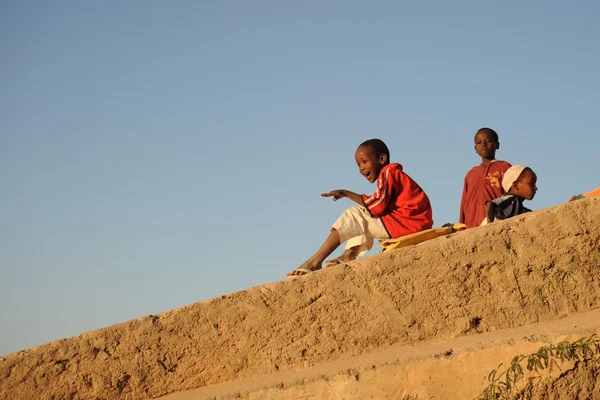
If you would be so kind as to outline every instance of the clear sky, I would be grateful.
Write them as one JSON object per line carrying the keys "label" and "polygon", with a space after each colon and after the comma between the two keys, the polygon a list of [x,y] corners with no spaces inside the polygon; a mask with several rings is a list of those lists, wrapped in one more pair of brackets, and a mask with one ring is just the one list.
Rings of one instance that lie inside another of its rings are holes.
{"label": "clear sky", "polygon": [[377,136],[387,142],[394,160],[424,188],[433,203],[435,226],[457,221],[464,174],[481,161],[472,148],[475,130],[488,125],[499,132],[501,145],[497,158],[530,166],[537,172],[539,191],[528,207],[538,209],[558,204],[598,186],[600,62],[600,2],[594,1],[321,1],[24,1],[0,3],[0,355],[149,314],[153,314],[280,279],[314,252],[328,233],[330,225],[351,202],[321,198],[319,193],[340,188],[371,194],[375,187],[358,173],[353,153],[360,142]]}

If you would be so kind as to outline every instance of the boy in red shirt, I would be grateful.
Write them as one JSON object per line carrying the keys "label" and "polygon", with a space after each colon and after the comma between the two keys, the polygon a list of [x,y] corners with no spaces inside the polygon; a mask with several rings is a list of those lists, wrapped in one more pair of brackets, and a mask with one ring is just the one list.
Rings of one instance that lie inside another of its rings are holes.
{"label": "boy in red shirt", "polygon": [[498,135],[493,129],[484,127],[478,130],[475,136],[475,151],[482,158],[482,163],[478,166],[473,167],[465,176],[460,209],[459,222],[466,224],[468,228],[476,227],[480,225],[487,216],[486,205],[487,202],[500,197],[504,194],[501,183],[505,172],[512,165],[507,162],[495,159],[495,153],[500,147]]}
{"label": "boy in red shirt", "polygon": [[395,238],[431,228],[433,224],[431,204],[427,196],[417,183],[404,173],[401,164],[389,162],[389,151],[384,142],[378,139],[371,139],[361,144],[354,155],[361,174],[371,183],[377,182],[377,191],[372,195],[360,194],[341,189],[321,194],[324,197],[333,197],[334,202],[345,197],[359,204],[347,209],[332,226],[329,236],[315,254],[293,271],[287,274],[290,277],[303,275],[322,268],[322,262],[344,242],[348,241],[345,252],[331,264],[353,260],[369,251],[372,247],[374,238]]}

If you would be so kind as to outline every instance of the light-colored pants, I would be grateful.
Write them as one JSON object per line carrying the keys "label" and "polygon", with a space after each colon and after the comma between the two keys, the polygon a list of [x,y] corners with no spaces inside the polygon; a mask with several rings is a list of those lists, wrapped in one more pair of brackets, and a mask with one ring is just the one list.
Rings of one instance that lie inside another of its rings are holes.
{"label": "light-colored pants", "polygon": [[342,243],[347,241],[346,250],[358,246],[358,257],[366,254],[373,246],[374,238],[383,239],[390,238],[380,218],[376,218],[372,217],[367,209],[362,206],[355,206],[347,209],[335,222],[331,227],[338,231],[340,238],[340,242]]}

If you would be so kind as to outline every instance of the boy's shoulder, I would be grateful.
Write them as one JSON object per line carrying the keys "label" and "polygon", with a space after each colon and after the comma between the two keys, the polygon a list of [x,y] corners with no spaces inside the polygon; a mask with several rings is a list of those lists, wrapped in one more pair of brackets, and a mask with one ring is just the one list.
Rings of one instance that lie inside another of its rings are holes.
{"label": "boy's shoulder", "polygon": [[493,160],[491,164],[489,165],[492,167],[507,169],[511,167],[511,165],[509,162],[501,160]]}
{"label": "boy's shoulder", "polygon": [[383,167],[383,169],[399,169],[401,172],[403,169],[402,165],[396,162],[390,162],[389,164]]}
{"label": "boy's shoulder", "polygon": [[504,168],[510,168],[511,166],[512,165],[508,162],[503,160],[492,160],[489,164],[485,165],[483,163],[478,166],[473,167],[473,169],[480,168],[484,168],[489,167],[490,169],[495,168],[493,169]]}
{"label": "boy's shoulder", "polygon": [[392,182],[401,181],[407,178],[411,178],[403,170],[403,166],[398,163],[389,163],[382,168],[379,174],[378,180],[381,181]]}
{"label": "boy's shoulder", "polygon": [[386,165],[381,169],[380,174],[382,174],[388,172],[388,171],[392,173],[403,173],[403,168],[401,164],[397,163],[390,163]]}
{"label": "boy's shoulder", "polygon": [[500,209],[504,211],[505,217],[510,217],[532,211],[523,205],[524,199],[519,196],[509,193],[507,193],[502,196],[491,201]]}
{"label": "boy's shoulder", "polygon": [[505,193],[504,195],[500,197],[493,200],[491,201],[494,203],[498,206],[502,208],[509,206],[515,203],[518,207],[523,208],[523,205],[524,199],[519,196],[509,193]]}
{"label": "boy's shoulder", "polygon": [[478,177],[482,170],[486,168],[483,164],[479,164],[474,166],[466,173],[465,178],[467,178],[472,175],[477,174]]}
{"label": "boy's shoulder", "polygon": [[490,164],[484,165],[483,163],[474,166],[467,172],[466,177],[472,174],[479,173],[483,170],[489,169],[493,171],[498,170],[503,172],[507,170],[507,169],[511,167],[511,163],[501,160],[493,160]]}
{"label": "boy's shoulder", "polygon": [[515,195],[508,193],[506,193],[499,197],[492,200],[491,201],[498,205],[507,201],[516,201],[517,199]]}

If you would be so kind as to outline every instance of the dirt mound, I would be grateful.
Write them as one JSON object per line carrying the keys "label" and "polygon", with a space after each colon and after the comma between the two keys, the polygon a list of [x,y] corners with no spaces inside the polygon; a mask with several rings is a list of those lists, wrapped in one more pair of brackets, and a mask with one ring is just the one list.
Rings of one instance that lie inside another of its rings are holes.
{"label": "dirt mound", "polygon": [[[600,197],[577,201],[402,249],[355,261],[349,266],[340,266],[314,273],[301,278],[256,287],[157,315],[145,317],[5,356],[0,359],[0,399],[144,399],[235,381],[259,381],[268,376],[286,376],[401,346],[413,346],[434,340],[447,341],[493,333],[534,323],[545,323],[600,308]],[[443,398],[441,392],[421,391],[421,398]],[[490,370],[480,370],[477,391],[484,389],[485,381],[480,379]],[[455,392],[446,392],[445,398],[463,398]]]}

